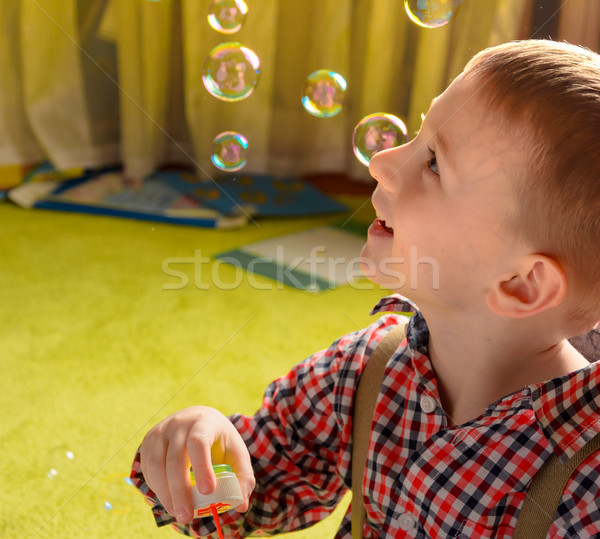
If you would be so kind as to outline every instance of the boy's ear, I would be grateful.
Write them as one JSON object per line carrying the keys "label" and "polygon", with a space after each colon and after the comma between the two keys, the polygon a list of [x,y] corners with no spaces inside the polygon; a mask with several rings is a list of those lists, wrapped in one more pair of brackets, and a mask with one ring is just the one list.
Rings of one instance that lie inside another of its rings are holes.
{"label": "boy's ear", "polygon": [[504,274],[495,281],[488,292],[487,299],[488,305],[491,311],[500,316],[512,318],[524,318],[538,314],[547,309],[558,306],[564,299],[567,287],[565,274],[561,266],[554,260],[546,256],[536,254],[527,256],[519,260],[519,266],[512,272]]}

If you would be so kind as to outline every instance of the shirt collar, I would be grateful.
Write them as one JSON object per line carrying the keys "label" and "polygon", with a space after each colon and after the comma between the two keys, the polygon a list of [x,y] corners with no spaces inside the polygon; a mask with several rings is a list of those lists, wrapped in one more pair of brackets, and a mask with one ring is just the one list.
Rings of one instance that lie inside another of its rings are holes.
{"label": "shirt collar", "polygon": [[570,458],[600,431],[600,367],[600,363],[592,363],[582,369],[552,380],[531,386],[532,406],[539,425],[562,463]]}
{"label": "shirt collar", "polygon": [[424,354],[428,354],[429,331],[423,316],[416,305],[407,298],[399,294],[395,294],[383,298],[375,305],[370,314],[374,314],[384,312],[392,312],[412,315],[407,330],[408,345],[412,349]]}
{"label": "shirt collar", "polygon": [[[600,361],[564,376],[524,388],[519,394],[530,394],[532,408],[539,426],[561,462],[565,462],[570,458],[600,431]],[[407,332],[409,347],[427,355],[429,333],[426,322],[415,304],[398,293],[381,299],[372,310],[371,314],[386,312],[399,312],[413,314]],[[590,361],[600,360],[600,332],[596,329],[584,335],[570,341]],[[498,404],[502,403],[506,399],[501,399]]]}
{"label": "shirt collar", "polygon": [[394,294],[381,298],[371,311],[370,314],[376,314],[382,312],[392,312],[413,314],[419,312],[418,307],[409,299],[399,294]]}

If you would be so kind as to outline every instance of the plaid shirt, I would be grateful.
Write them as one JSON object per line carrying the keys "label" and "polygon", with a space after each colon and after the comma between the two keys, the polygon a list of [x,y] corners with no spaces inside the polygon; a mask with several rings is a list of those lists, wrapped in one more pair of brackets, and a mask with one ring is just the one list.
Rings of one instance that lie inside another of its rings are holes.
{"label": "plaid shirt", "polygon": [[[489,405],[484,415],[459,426],[449,427],[440,403],[436,380],[428,357],[428,329],[422,316],[409,302],[397,295],[382,299],[372,312],[415,312],[407,331],[407,338],[389,360],[376,407],[363,489],[367,518],[363,535],[370,538],[512,538],[519,511],[532,477],[553,452],[564,462],[600,430],[600,364],[592,363],[589,367],[550,381],[526,387]],[[352,416],[354,395],[361,371],[384,335],[395,325],[406,320],[399,314],[387,314],[366,328],[338,339],[331,347],[313,355],[267,387],[262,407],[252,418],[236,414],[230,418],[248,445],[257,481],[249,511],[243,514],[232,511],[220,515],[225,537],[269,534],[307,527],[328,515],[351,485]],[[586,459],[568,481],[548,536],[554,538],[600,538],[600,453]],[[158,525],[172,524],[180,533],[217,538],[211,519],[196,519],[188,526],[178,526],[165,512],[144,481],[137,452],[130,477],[152,505]],[[341,523],[335,538],[351,538],[349,511]]]}

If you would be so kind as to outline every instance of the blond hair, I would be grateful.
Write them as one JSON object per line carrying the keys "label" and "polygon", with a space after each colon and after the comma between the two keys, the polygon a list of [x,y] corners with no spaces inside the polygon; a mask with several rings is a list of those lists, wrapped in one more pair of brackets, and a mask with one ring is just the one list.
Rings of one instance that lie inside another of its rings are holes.
{"label": "blond hair", "polygon": [[575,328],[586,329],[600,319],[600,55],[573,45],[542,40],[528,40],[509,43],[487,49],[476,55],[465,68],[469,76],[476,76],[482,95],[493,108],[507,115],[509,122],[521,130],[531,161],[522,175],[513,182],[519,208],[512,222],[516,233],[541,253],[551,257],[561,264],[566,274],[569,291],[576,300],[577,306],[570,313]]}

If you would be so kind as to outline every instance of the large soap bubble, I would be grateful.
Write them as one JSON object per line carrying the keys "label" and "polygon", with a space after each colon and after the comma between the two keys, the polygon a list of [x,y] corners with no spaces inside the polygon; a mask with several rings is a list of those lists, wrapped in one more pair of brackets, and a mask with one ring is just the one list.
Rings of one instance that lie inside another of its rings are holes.
{"label": "large soap bubble", "polygon": [[347,87],[345,79],[339,74],[333,71],[325,69],[320,69],[310,74],[306,80],[304,94],[302,98],[302,103],[305,109],[311,114],[315,116],[324,118],[331,117],[339,113],[342,108],[344,95]]}
{"label": "large soap bubble", "polygon": [[211,27],[217,31],[224,34],[229,34],[234,33],[241,29],[245,21],[248,8],[244,0],[213,0],[209,6],[208,13],[208,21]]}
{"label": "large soap bubble", "polygon": [[366,116],[359,121],[354,130],[352,139],[353,151],[360,162],[366,166],[368,166],[371,159],[376,153],[383,150],[401,145],[408,141],[408,131],[403,121],[399,118],[391,114],[385,113],[375,113]]}
{"label": "large soap bubble", "polygon": [[461,4],[462,0],[405,0],[405,9],[410,19],[418,25],[425,28],[437,28],[448,24],[455,16]]}
{"label": "large soap bubble", "polygon": [[230,102],[242,100],[251,94],[258,82],[260,62],[258,56],[250,49],[237,42],[229,42],[220,44],[211,50],[205,61],[203,69],[203,81],[206,88],[211,94],[221,100]]}
{"label": "large soap bubble", "polygon": [[234,131],[227,131],[221,133],[214,138],[213,143],[213,151],[211,157],[213,164],[221,170],[230,172],[237,171],[243,168],[247,161],[247,156],[248,140],[241,134]]}

